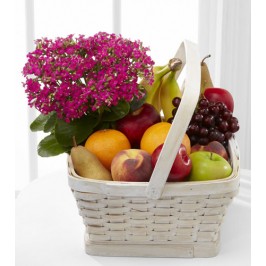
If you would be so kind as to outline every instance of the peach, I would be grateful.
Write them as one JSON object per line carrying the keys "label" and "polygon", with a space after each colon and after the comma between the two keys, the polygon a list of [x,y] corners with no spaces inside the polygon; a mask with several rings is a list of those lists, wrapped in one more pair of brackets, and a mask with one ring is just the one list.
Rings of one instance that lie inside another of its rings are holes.
{"label": "peach", "polygon": [[114,181],[122,181],[143,182],[149,182],[153,169],[151,159],[151,155],[147,152],[143,150],[137,149],[126,149],[128,150],[123,150],[117,153],[113,159],[111,165],[111,174]]}
{"label": "peach", "polygon": [[212,141],[207,144],[207,145],[203,146],[205,145],[196,144],[191,147],[191,153],[198,151],[206,151],[213,152],[221,156],[225,159],[228,160],[228,154],[226,149],[220,142],[216,141]]}

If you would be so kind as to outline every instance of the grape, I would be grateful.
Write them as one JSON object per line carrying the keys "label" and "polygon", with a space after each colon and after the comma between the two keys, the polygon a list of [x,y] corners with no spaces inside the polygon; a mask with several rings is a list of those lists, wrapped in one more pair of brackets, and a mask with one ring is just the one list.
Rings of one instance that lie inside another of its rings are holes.
{"label": "grape", "polygon": [[218,137],[217,142],[218,140],[221,144],[225,139],[225,135],[223,133],[219,132],[218,135]]}
{"label": "grape", "polygon": [[206,115],[203,119],[202,124],[207,127],[211,127],[215,125],[215,119],[213,115]]}
{"label": "grape", "polygon": [[209,133],[209,137],[210,141],[218,141],[219,137],[219,131],[218,130],[214,130],[210,132]]}
{"label": "grape", "polygon": [[174,117],[178,109],[179,108],[174,108],[172,111],[172,113],[173,117]]}
{"label": "grape", "polygon": [[225,132],[224,136],[225,134],[225,139],[228,140],[232,137],[233,133],[229,131]]}
{"label": "grape", "polygon": [[225,110],[222,115],[222,117],[224,120],[228,120],[232,117],[232,113],[230,111],[226,110]]}
{"label": "grape", "polygon": [[208,107],[209,105],[209,101],[207,99],[203,98],[199,100],[198,105],[200,108]]}
{"label": "grape", "polygon": [[192,120],[197,123],[200,123],[203,119],[203,115],[201,114],[194,114]]}
{"label": "grape", "polygon": [[199,129],[199,136],[202,137],[207,137],[209,132],[207,128],[203,127]]}
{"label": "grape", "polygon": [[196,135],[192,135],[188,138],[190,138],[191,144],[192,145],[196,144],[197,142],[198,144],[198,137]]}
{"label": "grape", "polygon": [[191,124],[188,128],[188,134],[191,135],[197,135],[199,133],[199,129],[200,129],[198,125],[196,124]]}
{"label": "grape", "polygon": [[173,106],[177,108],[179,107],[181,100],[181,98],[179,97],[174,97],[172,101]]}
{"label": "grape", "polygon": [[223,120],[220,124],[219,122],[218,129],[222,132],[227,132],[229,127],[229,125],[227,121]]}
{"label": "grape", "polygon": [[230,123],[237,123],[238,125],[238,119],[235,117],[231,117],[230,119]]}
{"label": "grape", "polygon": [[198,143],[201,145],[207,145],[209,143],[209,139],[206,137],[201,137],[203,138],[199,138]]}
{"label": "grape", "polygon": [[172,123],[174,118],[175,117],[170,117],[167,121],[168,123]]}
{"label": "grape", "polygon": [[214,104],[216,105],[214,106],[218,107],[219,111],[219,113],[221,113],[226,109],[226,105],[225,104],[221,102],[218,102]]}
{"label": "grape", "polygon": [[207,115],[209,113],[209,109],[206,107],[204,108],[202,108],[198,110],[198,113],[203,115]]}
{"label": "grape", "polygon": [[233,133],[237,132],[239,129],[239,125],[237,124],[239,123],[231,122],[230,127],[230,131]]}
{"label": "grape", "polygon": [[219,108],[217,106],[213,105],[209,107],[209,110],[211,114],[216,115],[219,113]]}
{"label": "grape", "polygon": [[[227,147],[228,141],[233,135],[233,134],[239,130],[239,125],[238,118],[234,117],[232,113],[223,102],[213,102],[209,101],[205,98],[200,98],[198,102],[197,108],[195,110],[189,125],[186,131],[191,141],[191,145],[197,144],[203,145],[207,145],[211,141],[218,141]],[[173,111],[173,117],[174,115],[176,111]]]}
{"label": "grape", "polygon": [[222,143],[222,144],[227,150],[228,143],[227,139],[226,141],[225,139]]}
{"label": "grape", "polygon": [[211,132],[217,130],[215,127],[211,127],[207,130],[209,130],[209,135],[210,133]]}
{"label": "grape", "polygon": [[223,118],[219,116],[218,115],[215,119],[215,123],[218,124],[220,124],[223,120]]}

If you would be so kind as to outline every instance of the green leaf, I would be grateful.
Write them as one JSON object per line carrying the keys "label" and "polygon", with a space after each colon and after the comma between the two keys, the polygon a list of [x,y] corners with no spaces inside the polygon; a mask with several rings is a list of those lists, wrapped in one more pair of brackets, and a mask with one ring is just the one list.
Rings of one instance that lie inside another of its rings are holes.
{"label": "green leaf", "polygon": [[142,99],[137,99],[135,96],[134,98],[130,103],[130,112],[133,112],[138,109],[145,103],[147,96],[145,93],[144,97],[140,98]]}
{"label": "green leaf", "polygon": [[63,145],[64,146],[73,146],[73,137],[74,135],[77,143],[78,144],[85,140],[93,131],[93,130],[98,123],[99,118],[98,117],[86,115],[79,119],[73,120],[72,122],[68,123],[62,120],[58,119],[57,120],[55,128],[55,136],[59,144]]}
{"label": "green leaf", "polygon": [[57,139],[56,139],[54,134],[50,134],[50,135],[41,140],[38,146],[38,155],[42,157],[49,157],[58,155],[68,151],[71,148],[67,147],[64,147],[58,143]]}
{"label": "green leaf", "polygon": [[54,128],[57,120],[57,116],[55,112],[49,117],[49,118],[45,124],[44,127],[43,131],[46,132],[44,133],[51,132]]}
{"label": "green leaf", "polygon": [[109,111],[104,111],[102,115],[102,120],[105,121],[115,121],[122,118],[128,114],[130,109],[130,106],[128,102],[124,101],[120,101],[116,106],[112,106]]}
{"label": "green leaf", "polygon": [[100,122],[95,128],[95,130],[100,130],[114,128],[114,122],[104,121]]}
{"label": "green leaf", "polygon": [[30,127],[31,131],[35,132],[38,131],[43,131],[44,129],[44,127],[46,123],[54,113],[53,112],[46,115],[41,114],[31,123]]}

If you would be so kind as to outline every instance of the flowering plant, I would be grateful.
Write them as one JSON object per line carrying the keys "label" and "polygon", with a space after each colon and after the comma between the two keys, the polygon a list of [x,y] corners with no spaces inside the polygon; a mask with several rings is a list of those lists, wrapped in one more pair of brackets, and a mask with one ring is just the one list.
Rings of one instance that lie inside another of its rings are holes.
{"label": "flowering plant", "polygon": [[114,122],[140,106],[145,100],[145,91],[138,82],[140,78],[144,78],[150,83],[154,82],[152,68],[154,63],[148,54],[149,48],[143,46],[140,41],[132,41],[113,34],[100,32],[91,37],[80,36],[75,39],[73,35],[53,40],[45,38],[36,40],[36,49],[27,55],[28,60],[23,69],[25,91],[27,95],[29,107],[34,107],[41,113],[33,122],[30,127],[32,131],[43,131],[50,134],[39,143],[38,152],[40,156],[53,156],[70,150],[72,145],[72,137],[75,136],[77,143],[81,143],[93,132],[101,128],[110,128]]}

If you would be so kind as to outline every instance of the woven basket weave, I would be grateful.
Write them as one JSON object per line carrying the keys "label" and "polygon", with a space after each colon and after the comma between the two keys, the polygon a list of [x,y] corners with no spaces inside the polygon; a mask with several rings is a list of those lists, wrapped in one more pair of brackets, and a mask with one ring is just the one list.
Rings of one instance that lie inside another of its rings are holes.
{"label": "woven basket weave", "polygon": [[124,182],[91,180],[82,178],[75,173],[70,156],[68,162],[68,177],[69,185],[77,201],[78,208],[86,228],[85,237],[85,248],[87,253],[92,255],[113,256],[176,257],[211,257],[217,255],[219,251],[220,229],[227,208],[233,198],[237,194],[239,186],[239,151],[236,141],[233,137],[229,142],[229,152],[233,171],[230,177],[220,180],[196,182],[186,182],[166,183],[167,178],[177,152],[196,105],[198,97],[200,80],[200,62],[196,45],[185,40],[177,51],[176,57],[181,59],[183,63],[187,65],[186,86],[181,103],[170,130],[151,178],[149,182]]}

